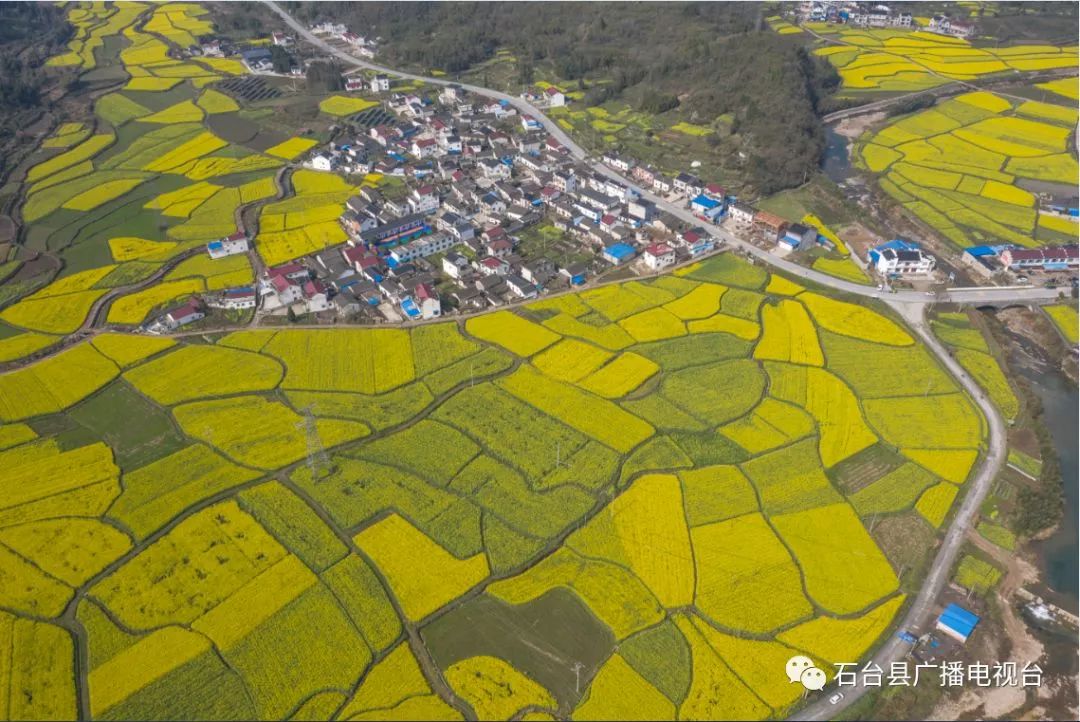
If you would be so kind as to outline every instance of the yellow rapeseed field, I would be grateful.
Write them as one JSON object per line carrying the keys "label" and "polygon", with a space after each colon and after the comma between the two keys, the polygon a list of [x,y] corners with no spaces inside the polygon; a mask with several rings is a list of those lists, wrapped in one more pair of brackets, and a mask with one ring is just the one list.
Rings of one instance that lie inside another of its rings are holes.
{"label": "yellow rapeseed field", "polygon": [[533,365],[547,375],[560,381],[577,382],[595,371],[612,358],[613,354],[588,343],[571,338],[561,340],[533,358]]}
{"label": "yellow rapeseed field", "polygon": [[673,720],[677,717],[675,705],[631,667],[620,654],[616,653],[607,660],[594,677],[583,700],[573,714],[573,720]]}
{"label": "yellow rapeseed field", "polygon": [[633,391],[659,371],[660,367],[653,362],[632,352],[624,352],[611,361],[581,380],[579,384],[585,389],[605,398],[619,398]]}
{"label": "yellow rapeseed field", "polygon": [[0,530],[0,542],[55,578],[75,588],[84,583],[130,549],[132,543],[126,534],[97,519],[77,518],[41,520]]}
{"label": "yellow rapeseed field", "polygon": [[127,178],[103,182],[95,187],[78,194],[63,203],[62,208],[79,211],[87,211],[92,210],[123,195],[139,185],[143,182],[144,178]]}
{"label": "yellow rapeseed field", "polygon": [[899,447],[957,449],[974,448],[978,446],[981,436],[980,420],[970,401],[962,393],[929,396],[914,396],[863,400],[863,407],[870,423],[887,442]]}
{"label": "yellow rapeseed field", "polygon": [[201,122],[204,116],[203,109],[190,100],[185,100],[153,114],[141,118],[140,122],[163,124],[169,124],[195,122]]}
{"label": "yellow rapeseed field", "polygon": [[941,526],[957,494],[957,486],[947,482],[942,482],[924,491],[916,503],[915,508],[935,529]]}
{"label": "yellow rapeseed field", "polygon": [[221,186],[203,181],[199,181],[172,191],[162,193],[146,203],[144,208],[160,209],[164,215],[184,218],[188,218],[197,207],[220,191]]}
{"label": "yellow rapeseed field", "polygon": [[696,616],[693,621],[695,627],[718,655],[758,697],[776,711],[787,709],[803,695],[801,685],[791,683],[784,674],[778,674],[776,670],[783,670],[788,659],[799,652],[778,642],[748,639],[727,635],[716,630]]}
{"label": "yellow rapeseed field", "polygon": [[292,160],[313,147],[319,142],[315,139],[307,138],[293,137],[266,150],[266,154],[287,160]]}
{"label": "yellow rapeseed field", "polygon": [[169,172],[191,161],[225,147],[228,144],[207,130],[197,136],[162,154],[152,161],[143,166],[143,170],[154,172]]}
{"label": "yellow rapeseed field", "polygon": [[902,346],[913,344],[914,340],[899,326],[889,319],[864,307],[851,303],[842,302],[811,292],[799,295],[799,300],[808,308],[815,321],[824,328],[833,332],[884,344]]}
{"label": "yellow rapeseed field", "polygon": [[462,594],[488,576],[489,568],[483,553],[463,560],[454,557],[407,521],[396,514],[392,514],[360,532],[355,538],[356,543],[375,563],[387,579],[405,614],[410,620],[419,621],[444,605]]}
{"label": "yellow rapeseed field", "polygon": [[117,365],[101,354],[88,343],[81,343],[31,365],[0,375],[0,421],[15,421],[43,414],[59,412],[88,396],[114,378],[119,372]]}
{"label": "yellow rapeseed field", "polygon": [[106,333],[94,337],[91,342],[96,349],[115,362],[122,368],[126,367],[174,346],[176,342],[169,338],[122,334],[118,333]]}
{"label": "yellow rapeseed field", "polygon": [[[388,717],[388,711],[401,712],[401,719],[461,719],[459,715],[433,694],[407,642],[402,642],[367,673],[356,692],[338,715],[342,719],[375,719]],[[409,701],[420,702],[420,706],[404,707]]]}
{"label": "yellow rapeseed field", "polygon": [[758,453],[781,446],[814,432],[815,428],[813,419],[802,410],[771,398],[766,398],[750,413],[720,428],[720,432],[753,454]]}
{"label": "yellow rapeseed field", "polygon": [[888,561],[868,533],[851,507],[843,503],[788,514],[772,516],[771,520],[777,531],[794,554],[802,571],[808,593],[818,605],[837,614],[852,614],[896,590],[898,582]]}
{"label": "yellow rapeseed field", "polygon": [[408,332],[400,329],[337,329],[333,330],[284,330],[277,333],[264,347],[262,352],[280,359],[286,367],[286,375],[282,383],[284,388],[324,391],[349,391],[372,394],[386,392],[413,380],[415,374],[411,340]]}
{"label": "yellow rapeseed field", "polygon": [[497,382],[501,387],[556,419],[622,453],[627,453],[640,443],[653,435],[654,430],[648,423],[624,410],[615,404],[588,394],[574,387],[548,378],[529,367],[523,366],[513,374],[502,378]]}
{"label": "yellow rapeseed field", "polygon": [[159,261],[165,260],[180,250],[180,244],[169,241],[154,241],[132,237],[118,237],[109,240],[109,248],[114,259],[119,262],[134,260]]}
{"label": "yellow rapeseed field", "polygon": [[682,482],[688,524],[698,526],[754,512],[759,510],[757,498],[753,487],[744,474],[736,466],[719,465],[679,471],[679,476]]}
{"label": "yellow rapeseed field", "polygon": [[771,393],[777,397],[804,407],[817,422],[820,437],[819,450],[824,466],[829,467],[875,443],[877,438],[867,425],[862,415],[857,397],[847,385],[833,374],[825,370],[777,363],[767,363],[766,367],[771,379]]}
{"label": "yellow rapeseed field", "polygon": [[858,618],[850,619],[839,619],[823,616],[786,630],[776,637],[779,641],[808,653],[830,664],[860,662],[873,643],[886,631],[904,602],[904,595],[896,595]]}
{"label": "yellow rapeseed field", "polygon": [[93,157],[114,142],[115,136],[110,133],[102,133],[90,137],[70,150],[35,165],[27,173],[27,181],[32,183],[40,180],[52,174]]}
{"label": "yellow rapeseed field", "polygon": [[760,326],[755,322],[722,313],[718,313],[708,318],[688,321],[687,326],[690,333],[709,333],[713,332],[728,333],[745,340],[755,340],[760,332]]}
{"label": "yellow rapeseed field", "polygon": [[666,474],[651,474],[638,479],[609,505],[609,513],[629,569],[644,582],[664,607],[688,606],[694,602],[694,563],[690,540],[683,509],[683,499],[679,481],[675,476]]}
{"label": "yellow rapeseed field", "polygon": [[274,389],[281,380],[284,370],[273,358],[225,347],[203,345],[187,345],[158,359],[149,362],[127,372],[124,378],[149,397],[162,404],[171,405],[200,398]]}
{"label": "yellow rapeseed field", "polygon": [[779,275],[770,275],[770,279],[765,289],[766,293],[791,296],[795,296],[806,290],[804,287]]}
{"label": "yellow rapeseed field", "polygon": [[978,456],[978,452],[973,450],[913,449],[903,449],[902,453],[928,470],[944,479],[960,484],[965,481]]}
{"label": "yellow rapeseed field", "polygon": [[468,319],[465,327],[467,332],[481,339],[495,343],[520,356],[531,356],[558,341],[560,337],[555,333],[539,325],[518,316],[509,311],[499,311]]}
{"label": "yellow rapeseed field", "polygon": [[102,514],[119,493],[119,469],[113,462],[111,450],[101,442],[62,452],[54,439],[19,445],[0,452],[0,462],[6,473],[0,481],[0,527],[58,517]]}
{"label": "yellow rapeseed field", "polygon": [[1076,345],[1080,339],[1080,319],[1076,307],[1064,305],[1043,305],[1043,309],[1063,335],[1071,344]]}
{"label": "yellow rapeseed field", "polygon": [[88,681],[91,711],[94,716],[99,716],[140,690],[203,653],[211,649],[210,641],[201,635],[172,625],[155,631],[117,654],[106,662],[90,671]]}
{"label": "yellow rapeseed field", "polygon": [[585,323],[567,313],[562,313],[544,321],[544,326],[562,335],[583,339],[609,350],[620,350],[634,344],[634,339],[616,323],[610,323],[601,327]]}
{"label": "yellow rapeseed field", "polygon": [[[241,463],[266,469],[275,469],[303,458],[309,452],[305,430],[301,427],[303,418],[281,403],[256,396],[240,396],[217,400],[193,402],[176,407],[173,412],[178,422],[188,435],[205,441]],[[332,447],[349,440],[360,438],[370,433],[365,425],[356,422],[327,419],[316,420],[316,429],[323,447]]]}
{"label": "yellow rapeseed field", "polygon": [[764,633],[811,615],[812,609],[802,592],[799,573],[787,550],[773,532],[762,515],[754,513],[732,519],[692,528],[691,535],[697,572],[696,606],[706,618],[726,627],[754,633]]}
{"label": "yellow rapeseed field", "polygon": [[650,342],[685,335],[687,331],[684,323],[680,318],[663,308],[654,308],[630,316],[619,321],[619,325],[632,337],[638,342]]}
{"label": "yellow rapeseed field", "polygon": [[75,656],[71,634],[66,630],[48,623],[21,618],[0,611],[0,652],[7,661],[0,677],[4,684],[4,693],[0,701],[6,701],[5,711],[8,719],[37,719],[46,720],[77,719],[78,710],[74,680]]}
{"label": "yellow rapeseed field", "polygon": [[348,97],[336,95],[325,99],[319,103],[319,107],[322,112],[332,115],[339,116],[351,115],[379,105],[377,101],[354,97]]}
{"label": "yellow rapeseed field", "polygon": [[37,438],[37,435],[32,428],[25,424],[21,423],[0,425],[0,451],[7,449]]}
{"label": "yellow rapeseed field", "polygon": [[447,682],[457,695],[469,704],[481,720],[507,720],[526,707],[545,707],[553,709],[558,706],[548,691],[501,659],[489,656],[476,656],[461,660],[449,666],[444,673]]}
{"label": "yellow rapeseed field", "polygon": [[112,302],[107,315],[107,320],[111,323],[134,325],[141,324],[154,309],[174,301],[178,302],[185,298],[205,290],[205,282],[197,277],[179,280],[163,282],[121,297]]}
{"label": "yellow rapeseed field", "polygon": [[719,284],[703,283],[688,293],[664,305],[663,308],[683,320],[702,319],[713,315],[720,310],[720,301],[727,287]]}
{"label": "yellow rapeseed field", "polygon": [[[690,688],[679,710],[679,719],[691,720],[706,719],[754,720],[767,718],[770,713],[769,708],[757,698],[723,661],[688,617],[681,615],[674,620],[689,644],[693,670]],[[772,604],[781,604],[781,600],[774,600]]]}
{"label": "yellow rapeseed field", "polygon": [[821,366],[824,361],[814,326],[805,308],[801,303],[791,300],[784,300],[775,305],[766,305],[762,310],[762,324],[764,332],[754,351],[755,358]]}
{"label": "yellow rapeseed field", "polygon": [[0,606],[6,609],[27,614],[39,618],[59,617],[73,596],[72,589],[44,572],[37,566],[4,545],[0,545],[0,578],[3,582],[0,586]]}
{"label": "yellow rapeseed field", "polygon": [[0,362],[4,362],[22,358],[53,344],[60,340],[60,337],[32,332],[26,332],[0,340]]}
{"label": "yellow rapeseed field", "polygon": [[230,97],[222,93],[212,89],[207,89],[202,92],[197,102],[198,106],[203,109],[206,113],[213,114],[231,112],[239,110],[237,103]]}
{"label": "yellow rapeseed field", "polygon": [[220,651],[227,651],[254,629],[318,582],[318,578],[296,556],[290,555],[278,561],[193,622],[192,629],[207,636]]}

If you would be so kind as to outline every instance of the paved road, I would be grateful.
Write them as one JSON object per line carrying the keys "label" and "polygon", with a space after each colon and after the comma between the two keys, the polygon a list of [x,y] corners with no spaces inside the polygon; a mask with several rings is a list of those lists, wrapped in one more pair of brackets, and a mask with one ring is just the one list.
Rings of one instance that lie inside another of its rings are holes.
{"label": "paved road", "polygon": [[[875,288],[842,280],[796,264],[738,238],[723,227],[703,221],[695,216],[686,208],[677,206],[638,186],[630,179],[611,168],[595,160],[590,161],[594,170],[634,188],[658,207],[689,223],[704,226],[731,246],[743,250],[766,263],[793,275],[849,293],[868,297],[919,303],[929,300],[924,293],[914,292],[894,293],[879,291]],[[382,66],[357,57],[334,46],[312,33],[283,9],[273,0],[262,0],[275,12],[303,39],[347,63],[357,67],[435,85],[457,85],[471,92],[507,101],[521,112],[533,116],[579,160],[589,160],[589,154],[578,144],[553,120],[545,115],[541,109],[522,98],[487,88],[457,82],[451,79],[431,77],[409,73]],[[1023,303],[1038,302],[1056,298],[1059,291],[1069,292],[1068,288],[1054,289],[1034,288],[1015,291],[988,288],[983,290],[954,295],[953,291],[937,296],[934,300],[961,302],[973,304],[1010,301]]]}
{"label": "paved road", "polygon": [[[741,249],[765,263],[798,277],[845,292],[883,300],[906,319],[913,329],[978,404],[988,422],[988,453],[984,456],[974,479],[968,482],[966,493],[919,593],[903,621],[902,628],[918,632],[925,631],[930,623],[936,599],[944,586],[964,538],[1005,457],[1006,439],[1004,426],[996,410],[979,387],[930,332],[924,317],[925,309],[930,302],[948,301],[974,304],[1000,302],[1039,303],[1054,299],[1062,289],[1031,288],[1015,289],[992,288],[948,291],[931,299],[922,293],[909,292],[892,293],[838,279],[795,264],[738,238],[723,228],[696,218],[687,209],[676,206],[648,191],[638,190],[662,209],[685,221],[706,227],[732,247]],[[431,84],[448,85],[454,81],[400,72],[362,60],[331,46],[311,33],[272,0],[262,0],[304,39],[352,65]],[[588,154],[555,123],[537,108],[523,99],[481,87],[460,84],[463,88],[480,94],[507,100],[521,112],[531,114],[577,158],[588,159]],[[830,705],[826,699],[833,691],[829,688],[791,719],[825,721],[856,702],[869,689],[860,687],[843,689],[845,695],[838,705]],[[892,636],[874,655],[873,660],[884,669],[907,653],[909,645]],[[612,169],[593,160],[592,167],[597,171],[636,188],[634,183]]]}
{"label": "paved road", "polygon": [[[973,479],[967,482],[967,491],[918,595],[898,628],[911,631],[917,636],[931,630],[937,596],[947,582],[949,574],[981,505],[1006,457],[1007,441],[1005,426],[997,410],[972,378],[953,358],[931,332],[924,318],[925,304],[895,304],[897,308],[924,343],[930,347],[978,405],[988,422],[988,449]],[[877,688],[851,687],[839,689],[830,686],[820,693],[818,699],[792,716],[792,720],[829,720],[854,703],[865,693]],[[893,635],[878,650],[871,660],[887,671],[891,663],[902,659],[912,646]],[[844,698],[836,705],[829,704],[828,699],[835,691],[844,692]]]}

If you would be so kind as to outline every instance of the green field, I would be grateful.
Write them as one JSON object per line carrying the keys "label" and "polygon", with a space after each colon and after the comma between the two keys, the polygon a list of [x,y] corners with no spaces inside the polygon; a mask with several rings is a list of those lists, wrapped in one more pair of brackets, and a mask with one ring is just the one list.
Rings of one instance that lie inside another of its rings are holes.
{"label": "green field", "polygon": [[1035,194],[1024,183],[1047,183],[1072,188],[1080,181],[1080,169],[1068,139],[1078,119],[1074,101],[1055,96],[1044,104],[978,90],[941,101],[932,108],[905,115],[860,138],[853,155],[856,165],[877,175],[881,189],[919,219],[957,247],[989,243],[1008,242],[1029,247],[1077,242],[1077,225],[1064,218],[1041,211]]}
{"label": "green field", "polygon": [[[611,284],[460,320],[411,327],[269,328],[173,338],[98,332],[0,378],[0,719],[762,719],[787,717],[803,695],[777,671],[792,653],[806,654],[825,664],[861,660],[890,630],[907,599],[898,576],[924,562],[986,440],[980,415],[956,383],[885,308],[839,302],[726,252],[662,277]],[[63,125],[49,136],[28,169],[22,215],[29,247],[58,255],[64,268],[53,281],[0,311],[0,360],[17,360],[73,333],[104,294],[148,277],[180,253],[232,231],[237,208],[277,194],[272,175],[328,128],[296,136],[289,124],[319,103],[292,95],[280,108],[223,94],[243,68],[234,57],[179,59],[177,51],[214,32],[207,9],[194,4],[76,4],[65,10],[75,30],[66,53],[49,60],[51,67],[124,71],[127,79],[95,100],[93,120]],[[557,120],[596,146],[614,144],[670,170],[699,153],[710,178],[716,143],[740,143],[726,115],[705,121],[673,110],[653,117],[616,102],[582,108],[583,91],[572,91]],[[266,262],[285,261],[338,242],[340,204],[357,189],[338,176],[297,170],[292,195],[263,206],[256,246]],[[178,265],[159,283],[112,301],[105,314],[111,324],[133,328],[159,307],[197,293],[252,281],[247,259],[214,263],[199,255]],[[868,282],[833,231],[842,219],[805,189],[772,199],[837,244],[815,267],[851,281]],[[973,328],[942,315],[934,327],[1010,418],[1005,382]],[[548,225],[524,232],[525,249],[564,262],[586,259]],[[323,117],[360,113],[374,101],[334,95],[321,103]],[[984,520],[979,533],[1004,548],[1016,543],[1008,528]],[[1020,154],[1027,173],[1056,173],[1061,165]],[[957,579],[989,579],[993,573],[964,560]],[[798,29],[771,17],[776,32],[795,35]],[[988,199],[1003,203],[1009,192],[993,186]],[[491,66],[515,63],[502,51]]]}
{"label": "green field", "polygon": [[[867,530],[921,513],[938,523],[979,451],[981,424],[953,382],[939,372],[934,393],[950,401],[941,415],[906,387],[876,399],[876,379],[933,362],[893,320],[866,308],[828,300],[725,253],[666,277],[600,288],[518,309],[412,329],[263,330],[234,332],[209,345],[113,334],[0,378],[1,406],[0,557],[7,579],[0,622],[41,625],[44,637],[0,637],[20,661],[36,645],[30,716],[74,716],[73,649],[87,654],[91,716],[106,719],[187,716],[272,718],[300,708],[317,715],[456,718],[463,703],[485,718],[505,718],[529,706],[561,715],[624,716],[627,696],[663,715],[676,709],[686,716],[760,718],[785,715],[800,697],[755,660],[800,650],[819,659],[860,658],[888,628],[904,600],[896,575],[902,563]],[[401,634],[412,623],[453,691],[453,707],[436,692]],[[54,622],[76,589],[87,590],[77,610],[87,635],[75,639]],[[699,680],[731,668],[724,697],[709,698]],[[1009,543],[998,526],[979,529],[997,543]],[[575,662],[592,684],[576,685]],[[51,480],[38,491],[28,479]]]}

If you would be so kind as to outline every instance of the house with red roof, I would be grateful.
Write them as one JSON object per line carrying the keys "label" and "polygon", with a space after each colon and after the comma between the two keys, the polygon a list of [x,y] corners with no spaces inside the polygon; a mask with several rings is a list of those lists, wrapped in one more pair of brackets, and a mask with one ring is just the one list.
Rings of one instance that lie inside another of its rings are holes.
{"label": "house with red roof", "polygon": [[653,243],[646,247],[642,257],[646,266],[651,270],[658,271],[674,264],[676,259],[675,251],[672,247],[665,243]]}

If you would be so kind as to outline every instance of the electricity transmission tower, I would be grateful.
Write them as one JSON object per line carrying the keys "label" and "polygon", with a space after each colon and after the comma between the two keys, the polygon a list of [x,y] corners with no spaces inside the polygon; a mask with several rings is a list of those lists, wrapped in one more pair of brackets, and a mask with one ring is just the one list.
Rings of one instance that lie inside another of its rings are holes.
{"label": "electricity transmission tower", "polygon": [[317,481],[333,473],[336,469],[325,450],[318,432],[316,421],[310,406],[302,409],[303,419],[296,424],[297,429],[301,428],[305,431],[307,450],[307,464],[313,481]]}

